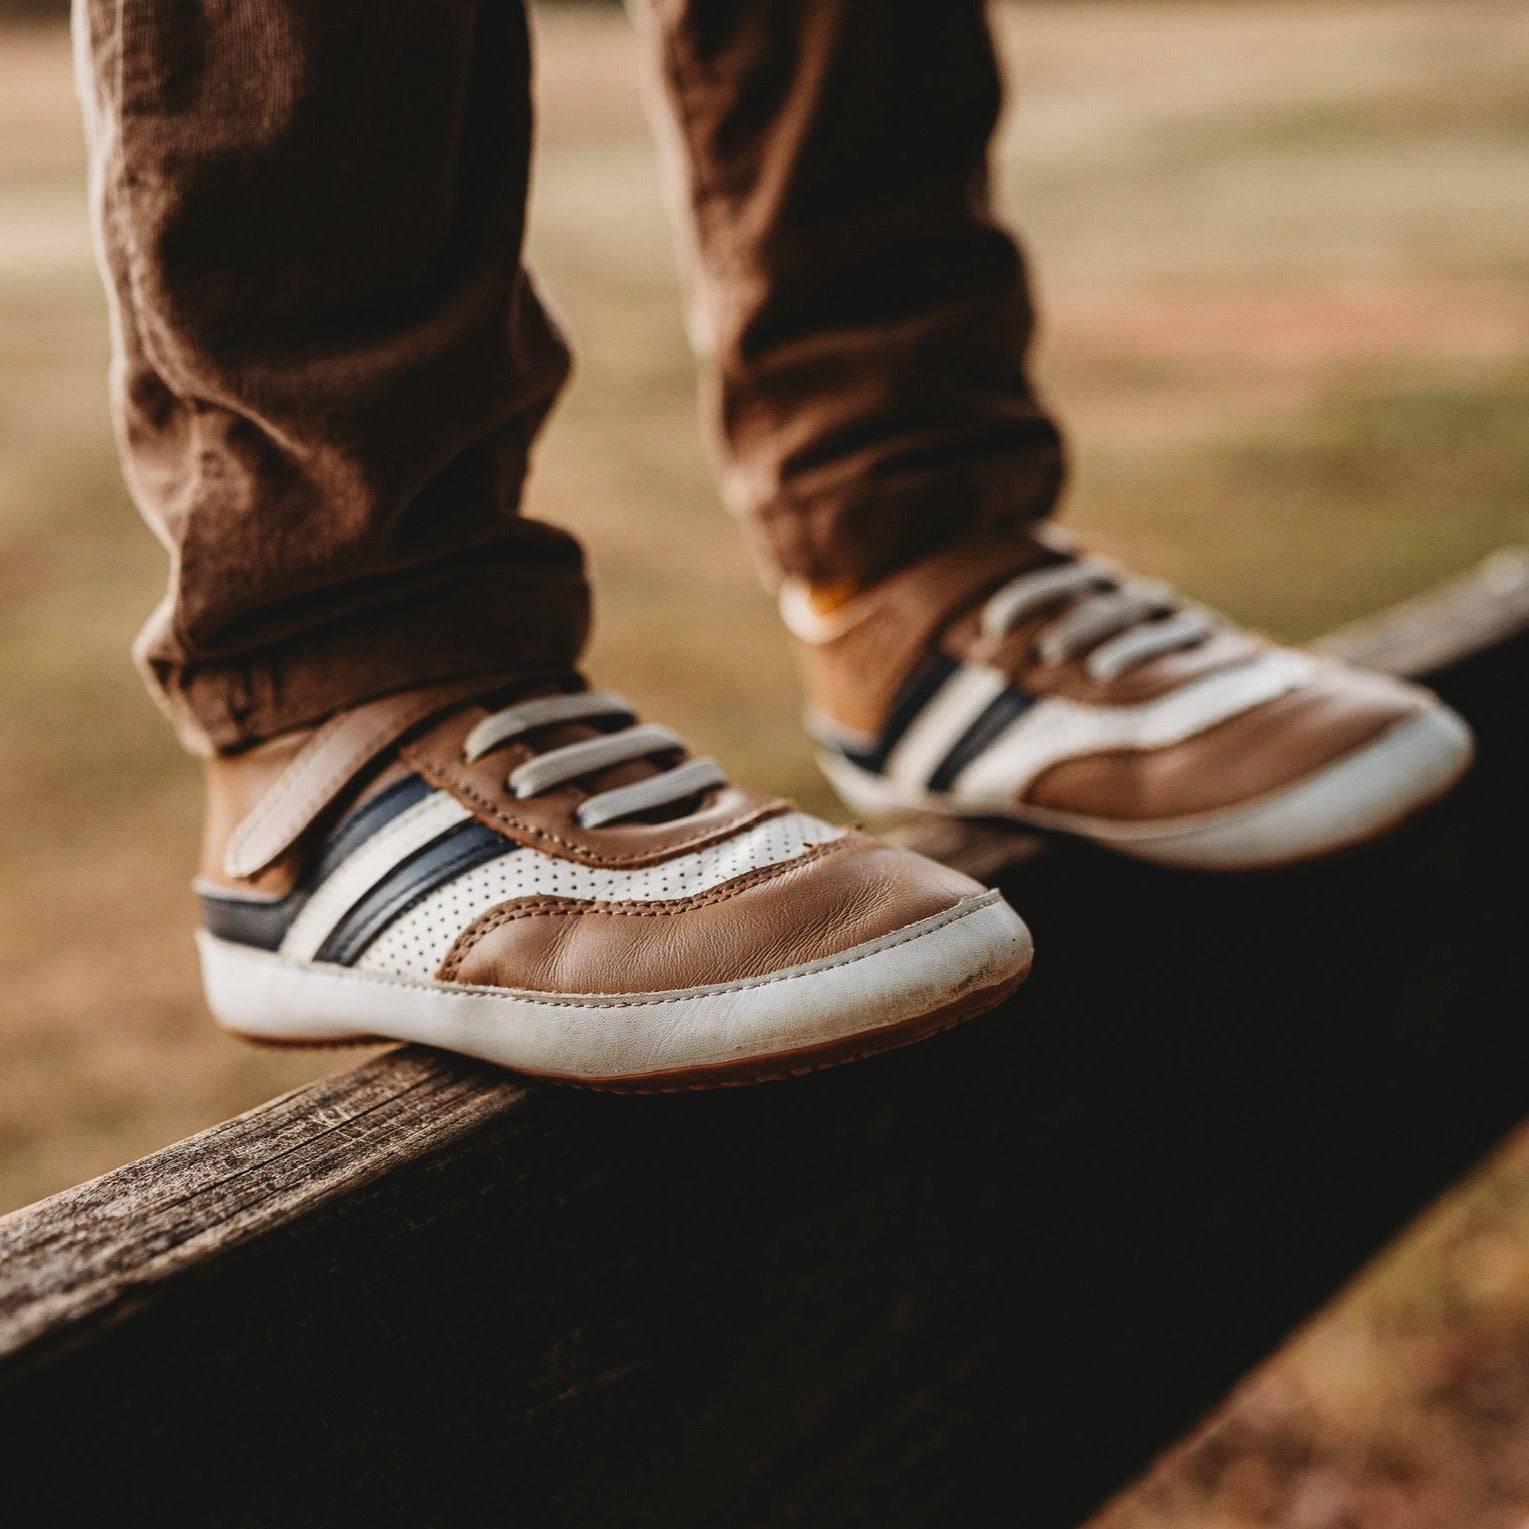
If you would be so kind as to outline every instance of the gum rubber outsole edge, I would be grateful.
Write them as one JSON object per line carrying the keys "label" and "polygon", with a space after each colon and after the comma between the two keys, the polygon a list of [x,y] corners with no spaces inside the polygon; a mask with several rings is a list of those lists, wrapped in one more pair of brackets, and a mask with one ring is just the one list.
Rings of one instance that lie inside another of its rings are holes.
{"label": "gum rubber outsole edge", "polygon": [[[561,995],[410,982],[311,963],[299,963],[199,935],[209,1002],[224,1029],[259,1043],[312,1046],[410,1041],[438,1046],[550,1080],[621,1091],[655,1091],[757,1081],[809,1071],[920,1039],[1001,1003],[1027,976],[1033,953],[1028,931],[998,893],[972,896],[938,915],[824,960],[764,977],[665,994]],[[670,1012],[655,1018],[674,1055],[651,1054],[641,1011],[657,1004]],[[762,1044],[743,1055],[728,1054],[735,1035],[754,1035]],[[621,1066],[623,1039],[639,1065]],[[682,1054],[692,1035],[698,1050],[694,1061]]]}

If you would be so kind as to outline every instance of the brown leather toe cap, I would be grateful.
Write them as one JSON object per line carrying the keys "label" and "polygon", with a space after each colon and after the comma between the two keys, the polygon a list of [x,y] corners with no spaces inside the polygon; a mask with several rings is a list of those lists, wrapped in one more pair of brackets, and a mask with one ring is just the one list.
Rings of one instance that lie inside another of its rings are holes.
{"label": "brown leather toe cap", "polygon": [[1323,665],[1309,683],[1178,744],[1153,750],[1103,752],[1071,759],[1050,768],[1034,780],[1022,800],[1037,807],[1117,821],[1148,821],[1193,816],[1249,802],[1291,785],[1373,741],[1430,703],[1429,693],[1390,678],[1337,665]]}
{"label": "brown leather toe cap", "polygon": [[628,993],[666,991],[759,977],[834,955],[944,911],[984,889],[970,879],[905,850],[850,832],[785,864],[750,873],[689,898],[665,902],[581,902],[557,898],[521,898],[488,911],[459,937],[437,974],[440,980],[562,993]]}

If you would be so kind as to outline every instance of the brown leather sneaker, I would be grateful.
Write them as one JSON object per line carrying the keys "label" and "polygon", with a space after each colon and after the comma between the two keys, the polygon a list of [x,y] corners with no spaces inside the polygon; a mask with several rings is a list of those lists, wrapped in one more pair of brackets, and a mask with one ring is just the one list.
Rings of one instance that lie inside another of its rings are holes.
{"label": "brown leather sneaker", "polygon": [[850,808],[871,817],[919,813],[998,818],[1075,834],[1142,858],[1189,867],[1227,869],[1274,866],[1330,852],[1387,831],[1448,790],[1469,765],[1473,742],[1464,722],[1423,689],[1269,643],[1101,561],[1077,556],[1055,533],[974,543],[907,569],[824,614],[797,584],[782,588],[782,613],[799,642],[822,766]]}
{"label": "brown leather sneaker", "polygon": [[918,1039],[998,1004],[1027,974],[1032,950],[1026,928],[998,894],[919,857],[727,785],[714,760],[690,758],[669,728],[639,724],[625,700],[565,685],[528,696],[478,683],[395,694],[211,765],[211,802],[201,878],[203,973],[210,1005],[221,1024],[248,1037],[278,1043],[339,1043],[381,1038],[424,1042],[550,1078],[620,1089],[682,1088],[752,1081],[818,1068]]}

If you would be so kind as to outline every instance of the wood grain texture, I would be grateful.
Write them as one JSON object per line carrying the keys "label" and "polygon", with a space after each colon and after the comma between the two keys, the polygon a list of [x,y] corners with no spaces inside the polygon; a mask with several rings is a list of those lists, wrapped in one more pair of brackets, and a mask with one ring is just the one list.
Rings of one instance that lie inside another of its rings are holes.
{"label": "wood grain texture", "polygon": [[1529,550],[1513,548],[1497,553],[1479,568],[1423,596],[1354,623],[1331,634],[1318,646],[1335,657],[1405,676],[1425,676],[1451,668],[1463,655],[1491,650],[1521,634],[1529,622]]}
{"label": "wood grain texture", "polygon": [[400,1048],[340,1076],[301,1088],[163,1151],[0,1219],[0,1363],[25,1362],[34,1347],[73,1338],[80,1328],[127,1317],[179,1273],[248,1239],[269,1233],[337,1197],[359,1194],[402,1162],[429,1150],[440,1150],[522,1096],[525,1086],[508,1075],[461,1064],[457,1058],[420,1048]]}
{"label": "wood grain texture", "polygon": [[960,1521],[1071,1525],[1180,1431],[1523,1113],[1529,1044],[1503,965],[1522,939],[1529,603],[1517,594],[1492,606],[1458,591],[1385,624],[1392,662],[1418,663],[1479,728],[1483,761],[1454,799],[1387,843],[1323,864],[1259,877],[1192,877],[1063,846],[1018,864],[1003,884],[1037,932],[1037,973],[1012,1004],[938,1042],[793,1083],[690,1097],[613,1098],[521,1083],[477,1065],[411,1048],[388,1054],[0,1222],[0,1415],[11,1515],[28,1525],[151,1516],[158,1524],[917,1525]]}

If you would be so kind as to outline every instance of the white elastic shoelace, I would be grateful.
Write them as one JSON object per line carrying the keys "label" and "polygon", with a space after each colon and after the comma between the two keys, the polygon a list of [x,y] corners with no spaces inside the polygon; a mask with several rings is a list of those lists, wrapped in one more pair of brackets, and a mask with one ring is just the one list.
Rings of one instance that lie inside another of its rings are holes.
{"label": "white elastic shoelace", "polygon": [[1043,665],[1062,664],[1083,657],[1085,674],[1102,684],[1167,653],[1199,644],[1217,629],[1217,621],[1207,610],[1189,606],[1167,585],[1128,577],[1100,559],[1076,559],[1024,573],[1008,581],[987,600],[979,616],[983,636],[997,640],[1030,618],[1058,606],[1065,608],[1039,632],[1035,654]]}
{"label": "white elastic shoelace", "polygon": [[[680,736],[665,726],[637,723],[635,710],[626,699],[608,692],[586,692],[532,699],[500,709],[475,726],[463,742],[463,759],[471,764],[494,749],[537,728],[561,723],[624,720],[628,725],[592,738],[552,749],[517,766],[507,777],[507,786],[518,799],[537,795],[599,770],[684,747]],[[693,758],[635,783],[596,794],[579,804],[575,816],[582,827],[592,828],[651,809],[669,806],[727,783],[725,775],[715,758]]]}

